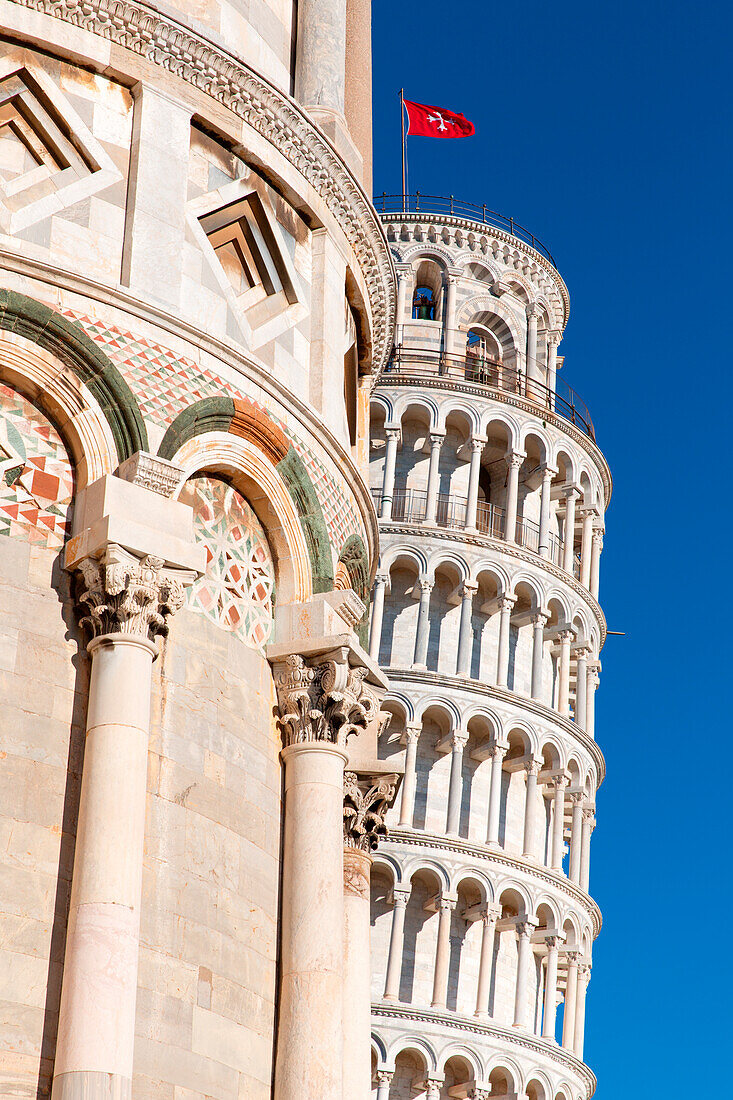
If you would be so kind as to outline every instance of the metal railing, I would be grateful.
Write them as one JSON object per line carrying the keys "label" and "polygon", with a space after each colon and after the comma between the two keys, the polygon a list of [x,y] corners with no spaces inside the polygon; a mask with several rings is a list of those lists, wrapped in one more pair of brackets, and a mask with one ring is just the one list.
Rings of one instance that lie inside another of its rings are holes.
{"label": "metal railing", "polygon": [[[427,491],[417,489],[394,489],[393,494],[391,516],[391,522],[424,523],[427,515]],[[466,496],[438,493],[437,500],[435,525],[445,528],[465,529],[468,503]],[[476,515],[476,530],[481,534],[498,539],[505,539],[505,511],[490,503],[478,501]],[[536,522],[524,517],[517,517],[516,523],[515,540],[518,545],[539,555],[540,528]],[[549,537],[549,559],[556,565],[562,568],[564,553],[564,540],[550,532]],[[375,507],[380,513],[382,501],[382,490],[372,488],[371,492]],[[573,555],[573,574],[578,580],[580,576],[580,559]]]}
{"label": "metal railing", "polygon": [[423,213],[441,214],[464,218],[495,227],[507,232],[528,244],[556,266],[553,256],[544,244],[528,230],[515,220],[490,209],[485,204],[479,205],[465,202],[452,196],[441,196],[425,195],[418,191],[408,195],[383,193],[374,197],[374,206],[380,214],[390,214],[397,218],[404,213],[416,214]]}
{"label": "metal railing", "polygon": [[411,341],[410,344],[396,343],[382,377],[386,381],[392,376],[399,375],[402,382],[438,376],[450,381],[476,383],[499,391],[523,396],[544,408],[554,412],[577,427],[595,442],[595,430],[587,407],[571,387],[557,376],[554,390],[520,371],[471,348],[459,354],[447,352],[439,348],[421,347]]}

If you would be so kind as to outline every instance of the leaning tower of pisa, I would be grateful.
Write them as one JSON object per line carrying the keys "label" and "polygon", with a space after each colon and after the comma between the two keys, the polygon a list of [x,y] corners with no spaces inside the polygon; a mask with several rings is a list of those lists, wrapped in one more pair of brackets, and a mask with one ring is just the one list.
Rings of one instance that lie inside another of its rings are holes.
{"label": "leaning tower of pisa", "polygon": [[604,776],[604,759],[594,739],[594,700],[606,627],[598,599],[599,561],[611,481],[587,409],[569,386],[559,346],[568,317],[568,293],[549,251],[522,227],[481,207],[416,197],[404,204],[385,198],[377,201],[398,270],[398,312],[394,355],[372,397],[371,485],[380,517],[381,561],[373,596],[371,651],[390,676],[392,720],[384,736],[384,756],[405,755],[402,802],[392,810],[390,837],[374,863],[372,891],[373,1023],[373,1095],[379,1100],[489,1097],[493,1100],[584,1100],[594,1092],[595,1077],[583,1060],[584,1024],[593,946],[602,918],[589,892],[589,861],[597,789]]}

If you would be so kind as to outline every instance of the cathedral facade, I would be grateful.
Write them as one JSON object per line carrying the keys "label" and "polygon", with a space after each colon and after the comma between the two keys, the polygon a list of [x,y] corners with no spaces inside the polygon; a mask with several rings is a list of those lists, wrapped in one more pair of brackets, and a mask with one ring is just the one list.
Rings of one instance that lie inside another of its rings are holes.
{"label": "cathedral facade", "polygon": [[602,522],[611,482],[585,409],[557,382],[568,295],[550,256],[518,227],[490,224],[485,211],[396,215],[371,203],[370,0],[153,0],[0,0],[0,658],[4,703],[0,758],[0,1095],[28,1100],[446,1100],[447,1096],[586,1100],[595,1082],[582,1060],[585,993],[600,915],[588,892],[589,843],[603,760],[593,738],[593,702],[605,625],[597,601]]}

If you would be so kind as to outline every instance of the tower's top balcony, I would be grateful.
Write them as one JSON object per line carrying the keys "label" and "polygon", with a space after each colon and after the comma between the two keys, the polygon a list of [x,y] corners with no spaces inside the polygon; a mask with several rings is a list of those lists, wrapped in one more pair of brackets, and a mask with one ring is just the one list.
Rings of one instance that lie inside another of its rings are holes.
{"label": "tower's top balcony", "polygon": [[374,197],[374,204],[382,220],[398,218],[404,215],[435,215],[467,220],[502,230],[526,244],[539,253],[555,267],[555,261],[549,249],[533,234],[513,218],[498,213],[490,209],[486,204],[478,205],[457,199],[453,196],[436,196],[423,194],[419,191],[408,195],[383,193]]}

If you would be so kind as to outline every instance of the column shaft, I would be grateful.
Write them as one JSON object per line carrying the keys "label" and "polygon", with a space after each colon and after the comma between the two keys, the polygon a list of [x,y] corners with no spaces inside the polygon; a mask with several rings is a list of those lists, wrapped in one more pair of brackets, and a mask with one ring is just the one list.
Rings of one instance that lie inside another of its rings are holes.
{"label": "column shaft", "polygon": [[478,497],[482,453],[485,443],[483,439],[472,438],[471,443],[471,454],[467,495],[467,506],[465,524],[466,530],[475,530],[476,526]]}
{"label": "column shaft", "polygon": [[343,895],[344,925],[342,1030],[343,1042],[343,1096],[359,1100],[369,1100],[371,1093],[371,990],[370,921],[370,881],[371,855],[361,850],[345,846],[344,851]]}
{"label": "column shaft", "polygon": [[394,890],[394,905],[385,983],[384,1000],[396,1002],[399,998],[399,991],[404,940],[404,929],[407,903],[409,898],[409,892]]}
{"label": "column shaft", "polygon": [[453,907],[455,903],[442,898],[439,903],[439,918],[433,992],[431,1007],[442,1009],[446,1009],[449,971],[450,951],[450,933]]}
{"label": "column shaft", "polygon": [[533,631],[533,642],[531,676],[531,697],[536,700],[542,701],[544,638],[544,630],[547,619],[546,615],[539,615],[534,617],[532,621]]}
{"label": "column shaft", "polygon": [[430,432],[430,454],[426,498],[426,512],[425,523],[432,524],[436,523],[438,497],[440,453],[445,434],[441,434]]}
{"label": "column shaft", "polygon": [[[306,742],[289,745],[282,752],[285,773],[284,798],[281,948],[281,984],[274,1100],[316,1100],[341,1094],[343,1069],[342,1012],[344,907],[343,902],[343,776],[346,754],[334,745],[324,742]],[[314,1011],[318,1017],[318,1027],[313,1026]]]}
{"label": "column shaft", "polygon": [[577,985],[577,974],[578,966],[577,957],[569,955],[563,1018],[563,1024],[562,1047],[569,1050],[573,1050],[576,1007]]}
{"label": "column shaft", "polygon": [[585,1022],[585,1014],[587,987],[589,978],[589,969],[584,966],[580,968],[577,983],[576,1008],[573,1046],[575,1055],[582,1061],[583,1057]]}
{"label": "column shaft", "polygon": [[431,582],[421,579],[419,583],[421,589],[413,667],[426,669],[427,663],[429,636],[429,622],[430,596],[433,586]]}
{"label": "column shaft", "polygon": [[537,359],[538,312],[536,306],[530,306],[527,315],[527,394],[536,400],[540,400],[542,395],[539,384],[541,381],[541,369]]}
{"label": "column shaft", "polygon": [[555,790],[553,810],[552,855],[552,868],[561,872],[562,868],[564,841],[563,835],[564,831],[565,779],[561,777],[555,780]]}
{"label": "column shaft", "polygon": [[95,638],[88,647],[92,660],[85,750],[54,1075],[53,1099],[131,1097],[143,857],[152,658],[157,648],[140,635],[107,635]]}
{"label": "column shaft", "polygon": [[490,990],[495,930],[495,916],[488,911],[482,916],[483,924],[482,938],[481,945],[475,1016],[484,1019],[488,1017],[489,1011]]}
{"label": "column shaft", "polygon": [[586,509],[582,516],[581,562],[581,572],[580,581],[583,586],[590,590],[591,562],[591,553],[592,537],[594,516],[591,510]]}
{"label": "column shaft", "polygon": [[[390,1088],[393,1076],[393,1071],[378,1071],[377,1076],[378,1085],[376,1097],[376,1100],[389,1100]],[[344,1093],[345,1100],[349,1093]]]}
{"label": "column shaft", "polygon": [[594,738],[595,728],[595,693],[599,683],[598,670],[601,666],[597,663],[593,664],[589,663],[587,669],[586,692],[586,733],[590,738]]}
{"label": "column shaft", "polygon": [[344,115],[345,105],[346,4],[346,0],[299,0],[296,57],[295,97],[302,105],[330,109],[340,115]]}
{"label": "column shaft", "polygon": [[578,885],[580,881],[580,864],[583,806],[583,796],[577,793],[572,796],[572,808],[571,831],[569,866],[569,878]]}
{"label": "column shaft", "polygon": [[576,680],[576,695],[574,713],[574,721],[577,726],[582,729],[586,729],[587,717],[587,651],[582,649],[577,653]]}
{"label": "column shaft", "polygon": [[552,468],[546,467],[543,473],[541,491],[538,551],[540,556],[546,559],[550,557],[549,550],[550,499],[551,494],[552,478],[558,472]]}
{"label": "column shaft", "polygon": [[471,660],[473,644],[473,598],[477,590],[477,585],[464,584],[461,596],[461,613],[459,631],[457,662],[457,676],[468,677],[470,673]]}
{"label": "column shaft", "polygon": [[582,837],[581,842],[580,871],[580,885],[583,890],[589,893],[589,874],[590,852],[590,844],[592,832],[595,827],[595,817],[592,809],[585,808],[583,812]]}
{"label": "column shaft", "polygon": [[370,632],[369,654],[374,660],[378,662],[381,643],[385,595],[388,576],[384,574],[377,574],[375,581]]}
{"label": "column shaft", "polygon": [[503,762],[507,749],[501,746],[494,746],[490,784],[490,793],[488,817],[487,840],[487,845],[498,845],[500,818],[501,788],[503,769]]}
{"label": "column shaft", "polygon": [[526,790],[524,824],[523,855],[527,858],[535,858],[535,830],[537,795],[537,777],[540,764],[534,760],[527,765],[526,778]]}
{"label": "column shaft", "polygon": [[563,531],[564,542],[563,547],[563,568],[568,574],[574,575],[574,546],[576,501],[577,495],[576,491],[571,489],[567,492],[565,516]]}
{"label": "column shaft", "polygon": [[508,468],[505,522],[505,530],[504,534],[505,540],[512,543],[516,542],[516,533],[518,498],[519,471],[525,455],[521,453],[507,453]]}
{"label": "column shaft", "polygon": [[380,518],[384,520],[391,520],[393,505],[396,459],[400,435],[399,429],[386,429],[386,443],[380,512]]}
{"label": "column shaft", "polygon": [[451,768],[450,773],[446,831],[450,835],[457,835],[459,830],[463,785],[463,754],[466,738],[459,734],[454,735],[451,756]]}
{"label": "column shaft", "polygon": [[497,686],[506,688],[508,681],[511,612],[515,602],[514,597],[503,596],[499,600],[500,616],[497,661]]}
{"label": "column shaft", "polygon": [[546,961],[543,1020],[542,1037],[551,1040],[555,1040],[557,997],[558,948],[556,939],[549,939],[548,944],[548,953]]}
{"label": "column shaft", "polygon": [[416,764],[418,741],[421,730],[421,726],[413,727],[408,726],[406,733],[405,769],[402,786],[402,796],[401,800],[399,826],[412,827],[414,816],[414,805],[416,781]]}
{"label": "column shaft", "polygon": [[527,1024],[526,1020],[528,999],[527,995],[528,977],[528,972],[531,950],[530,938],[531,930],[529,926],[521,923],[518,927],[518,950],[515,1001],[514,1022],[513,1026],[526,1028]]}
{"label": "column shaft", "polygon": [[603,534],[602,529],[598,528],[593,531],[591,546],[590,590],[595,599],[599,599],[599,582],[600,558],[603,545]]}
{"label": "column shaft", "polygon": [[567,715],[569,711],[569,684],[570,662],[570,648],[573,635],[571,631],[566,630],[560,632],[559,637],[560,650],[558,676],[558,699],[557,710],[562,715]]}

